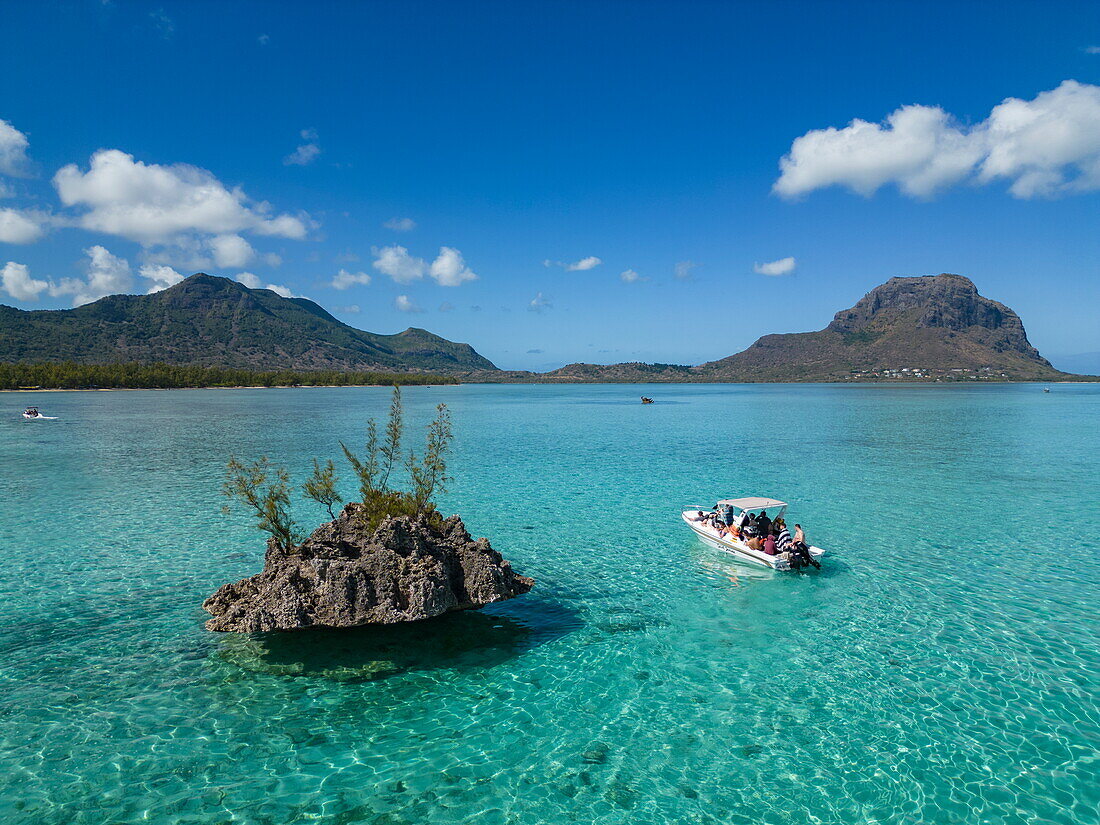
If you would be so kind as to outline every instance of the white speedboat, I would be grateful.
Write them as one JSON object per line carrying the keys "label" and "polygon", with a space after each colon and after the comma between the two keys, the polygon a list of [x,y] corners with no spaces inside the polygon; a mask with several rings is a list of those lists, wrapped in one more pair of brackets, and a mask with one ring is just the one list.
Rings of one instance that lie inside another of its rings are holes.
{"label": "white speedboat", "polygon": [[[720,533],[716,525],[716,520],[736,522],[743,513],[748,513],[755,517],[765,510],[772,521],[784,517],[788,504],[775,499],[759,497],[719,500],[713,509],[705,511],[698,508],[687,509],[682,512],[683,520],[703,542],[716,549],[728,552],[746,561],[779,570],[788,570],[792,568],[789,554],[768,555],[761,550],[752,549],[743,539]],[[814,562],[818,561],[825,551],[817,546],[809,546],[808,551]],[[717,513],[718,519],[712,518]]]}
{"label": "white speedboat", "polygon": [[23,413],[23,418],[28,419],[45,418],[39,411],[36,407],[28,407]]}

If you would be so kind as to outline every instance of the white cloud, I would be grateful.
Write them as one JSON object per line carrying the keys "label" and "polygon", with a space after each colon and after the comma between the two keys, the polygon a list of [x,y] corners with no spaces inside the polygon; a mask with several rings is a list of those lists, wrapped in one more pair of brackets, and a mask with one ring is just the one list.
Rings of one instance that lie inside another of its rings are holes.
{"label": "white cloud", "polygon": [[63,278],[58,285],[50,285],[50,295],[73,295],[73,307],[89,303],[109,295],[130,292],[135,284],[129,262],[112,254],[102,246],[96,245],[84,250],[89,259],[86,265],[87,275],[85,279]]}
{"label": "white cloud", "polygon": [[210,254],[209,239],[204,239],[197,236],[181,236],[172,245],[144,248],[142,255],[143,263],[171,266],[175,268],[193,271],[207,271],[213,268],[214,264]]}
{"label": "white cloud", "polygon": [[372,253],[377,259],[372,263],[375,269],[392,278],[395,282],[404,284],[424,278],[429,266],[423,259],[410,255],[405,247],[394,245],[381,248],[372,248]]}
{"label": "white cloud", "polygon": [[284,298],[304,297],[294,295],[292,291],[286,285],[272,284],[267,284],[265,289],[272,291]]}
{"label": "white cloud", "polygon": [[395,299],[394,305],[397,310],[408,313],[419,313],[423,311],[417,304],[406,295],[398,295]]}
{"label": "white cloud", "polygon": [[450,247],[442,246],[438,256],[430,267],[430,276],[442,286],[456,287],[467,281],[477,280],[478,276],[466,265],[460,251]]}
{"label": "white cloud", "polygon": [[687,281],[692,280],[691,271],[699,265],[689,260],[677,262],[674,266],[674,279],[681,281]]}
{"label": "white cloud", "polygon": [[1092,45],[1084,48],[1084,51],[1088,54],[1100,54],[1100,46],[1096,45]]}
{"label": "white cloud", "polygon": [[263,262],[271,267],[279,267],[283,262],[282,257],[275,253],[265,253],[262,257]]}
{"label": "white cloud", "polygon": [[544,296],[542,292],[538,292],[534,299],[531,300],[528,306],[529,311],[540,313],[547,309],[552,308],[552,302]]}
{"label": "white cloud", "polygon": [[411,231],[416,228],[417,224],[413,219],[406,217],[395,217],[386,221],[382,224],[384,228],[399,232],[406,232]]}
{"label": "white cloud", "polygon": [[316,144],[299,145],[290,155],[285,157],[283,161],[284,165],[294,165],[303,166],[308,165],[314,161],[319,155],[322,152]]}
{"label": "white cloud", "polygon": [[774,261],[754,264],[753,268],[754,272],[768,276],[782,276],[792,273],[796,267],[796,259],[792,256],[788,256]]}
{"label": "white cloud", "polygon": [[1100,189],[1100,87],[1069,80],[1029,101],[1009,98],[993,108],[987,119],[970,128],[956,123],[942,108],[917,105],[904,106],[889,115],[884,125],[856,119],[843,129],[830,128],[811,131],[793,141],[790,152],[780,160],[781,173],[772,190],[784,197],[796,197],[820,188],[839,184],[867,197],[890,182],[912,197],[929,197],[941,189],[968,179],[982,185],[1002,178],[1011,181],[1009,191],[1019,199]]}
{"label": "white cloud", "polygon": [[625,283],[636,283],[648,280],[649,279],[640,275],[634,269],[627,269],[620,274],[621,280]]}
{"label": "white cloud", "polygon": [[39,240],[44,234],[44,219],[40,216],[33,213],[4,207],[0,212],[0,242],[14,244],[26,244]]}
{"label": "white cloud", "polygon": [[371,276],[363,271],[353,273],[341,268],[331,282],[331,286],[338,290],[345,290],[356,284],[369,285],[371,281]]}
{"label": "white cloud", "polygon": [[31,301],[37,300],[40,293],[48,288],[49,284],[45,281],[33,279],[30,275],[29,268],[25,265],[9,261],[0,272],[0,288],[9,295],[16,300]]}
{"label": "white cloud", "polygon": [[146,245],[174,243],[189,233],[224,235],[248,231],[262,235],[301,239],[307,234],[307,219],[286,214],[271,216],[269,204],[251,202],[240,188],[229,189],[208,171],[184,163],[167,166],[136,161],[133,156],[118,150],[99,150],[92,156],[89,170],[83,173],[74,163],[63,167],[54,177],[54,183],[63,205],[88,208],[77,220],[82,228],[120,236]]}
{"label": "white cloud", "polygon": [[28,177],[31,172],[31,164],[26,152],[29,145],[26,135],[4,120],[0,119],[0,173],[14,177]]}
{"label": "white cloud", "polygon": [[560,261],[554,261],[550,259],[544,259],[543,264],[546,268],[557,266],[569,271],[586,271],[594,268],[600,265],[603,261],[599,257],[593,256],[588,256],[572,263],[568,263]]}
{"label": "white cloud", "polygon": [[346,306],[340,306],[335,308],[336,312],[351,314],[357,314],[361,311],[359,305],[350,305]]}
{"label": "white cloud", "polygon": [[139,274],[152,282],[147,294],[151,294],[161,291],[181,282],[186,277],[169,266],[164,265],[146,264],[140,267]]}
{"label": "white cloud", "polygon": [[250,272],[242,272],[237,274],[236,281],[251,289],[267,289],[285,298],[301,298],[306,296],[295,295],[290,288],[284,285],[270,283],[264,284],[262,280],[256,275]]}
{"label": "white cloud", "polygon": [[1066,80],[1054,90],[1043,92],[1030,101],[1009,98],[994,108],[984,126],[988,148],[977,178],[983,183],[1002,178],[1011,180],[1010,191],[1015,197],[1026,198],[1100,189],[1100,87]]}
{"label": "white cloud", "polygon": [[269,44],[271,39],[269,34],[264,33],[258,36],[257,40],[260,45],[265,46]]}
{"label": "white cloud", "polygon": [[586,271],[594,268],[602,263],[601,258],[594,256],[589,256],[565,266],[566,271]]}
{"label": "white cloud", "polygon": [[303,129],[300,134],[302,139],[308,142],[297,147],[294,152],[287,156],[283,160],[284,165],[295,165],[302,166],[309,165],[320,155],[321,151],[317,143],[318,135],[315,129]]}
{"label": "white cloud", "polygon": [[242,268],[248,265],[255,256],[255,251],[246,239],[236,234],[214,236],[208,243],[212,253],[214,262],[218,267],[233,268]]}
{"label": "white cloud", "polygon": [[956,182],[966,176],[981,157],[981,150],[970,137],[951,125],[948,114],[940,108],[914,105],[900,108],[888,117],[885,126],[857,119],[843,129],[831,128],[812,131],[794,140],[789,154],[780,160],[781,175],[772,189],[783,197],[795,197],[817,189],[833,185],[845,186],[862,195],[869,196],[886,183],[894,182],[908,195],[921,197],[930,196],[938,188]]}

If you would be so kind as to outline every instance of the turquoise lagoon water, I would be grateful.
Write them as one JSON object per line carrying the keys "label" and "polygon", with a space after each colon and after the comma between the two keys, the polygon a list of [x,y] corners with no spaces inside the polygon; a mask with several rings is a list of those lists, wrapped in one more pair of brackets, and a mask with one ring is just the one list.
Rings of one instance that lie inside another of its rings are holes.
{"label": "turquoise lagoon water", "polygon": [[[359,441],[367,418],[385,412],[386,389],[340,389],[0,394],[0,821],[7,823],[845,823],[1088,823],[1100,822],[1100,715],[1097,704],[1100,523],[1100,386],[1009,386],[469,386],[406,389],[409,417],[422,424],[440,400],[452,406],[456,425],[455,485],[443,504],[539,583],[530,595],[481,611],[399,629],[245,637],[204,632],[200,602],[218,585],[259,570],[263,543],[244,517],[220,514],[219,481],[227,455],[279,457],[301,478],[313,455],[337,455],[339,440]],[[783,496],[813,541],[833,551],[823,572],[798,576],[755,571],[697,543],[679,520],[679,507],[738,493]],[[58,421],[23,421],[18,412],[33,402]],[[301,521],[319,521],[318,510],[301,507]]]}

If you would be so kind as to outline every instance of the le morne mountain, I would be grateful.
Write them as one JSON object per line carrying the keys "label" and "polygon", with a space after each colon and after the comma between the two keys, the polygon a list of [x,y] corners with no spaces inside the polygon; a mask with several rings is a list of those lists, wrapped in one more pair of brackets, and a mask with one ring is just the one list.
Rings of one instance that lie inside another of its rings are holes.
{"label": "le morne mountain", "polygon": [[538,376],[536,380],[653,382],[700,381],[729,382],[882,380],[904,378],[919,380],[1049,380],[1069,377],[1051,366],[1028,341],[1020,318],[1009,307],[981,296],[970,279],[951,273],[933,276],[896,277],[872,290],[852,308],[840,311],[825,329],[815,332],[765,335],[741,353],[697,366],[629,363],[609,365],[575,364]]}
{"label": "le morne mountain", "polygon": [[455,343],[414,327],[394,335],[375,334],[349,327],[306,298],[284,298],[269,290],[248,288],[232,280],[199,273],[166,290],[146,296],[114,295],[71,310],[25,311],[0,305],[0,362],[73,362],[84,364],[135,362],[273,370],[283,369],[446,373],[465,381],[510,382],[658,381],[669,382],[845,381],[907,378],[919,380],[1049,380],[1070,377],[1054,369],[1028,341],[1020,318],[1009,307],[983,297],[968,278],[952,274],[894,278],[872,290],[852,308],[839,312],[825,329],[815,332],[766,335],[738,354],[696,366],[630,363],[609,365],[573,364],[548,373],[501,371],[467,344]]}
{"label": "le morne mountain", "polygon": [[170,364],[258,369],[414,371],[497,370],[493,364],[465,344],[451,342],[421,329],[411,328],[390,336],[362,331],[342,323],[312,301],[302,298],[284,298],[269,290],[248,288],[233,280],[199,273],[165,290],[150,295],[115,295],[69,310],[24,311],[0,305],[0,362],[45,362],[68,361],[80,363],[159,362]]}

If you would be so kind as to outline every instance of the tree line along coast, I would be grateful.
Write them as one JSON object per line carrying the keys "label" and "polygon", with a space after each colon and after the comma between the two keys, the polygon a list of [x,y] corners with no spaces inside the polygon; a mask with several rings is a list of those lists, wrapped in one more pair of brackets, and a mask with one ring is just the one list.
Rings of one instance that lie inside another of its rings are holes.
{"label": "tree line along coast", "polygon": [[453,376],[423,373],[351,372],[332,370],[273,370],[263,371],[215,367],[185,366],[156,363],[79,364],[70,362],[61,363],[11,364],[0,363],[0,391],[63,389],[161,389],[265,387],[412,386],[459,383]]}

